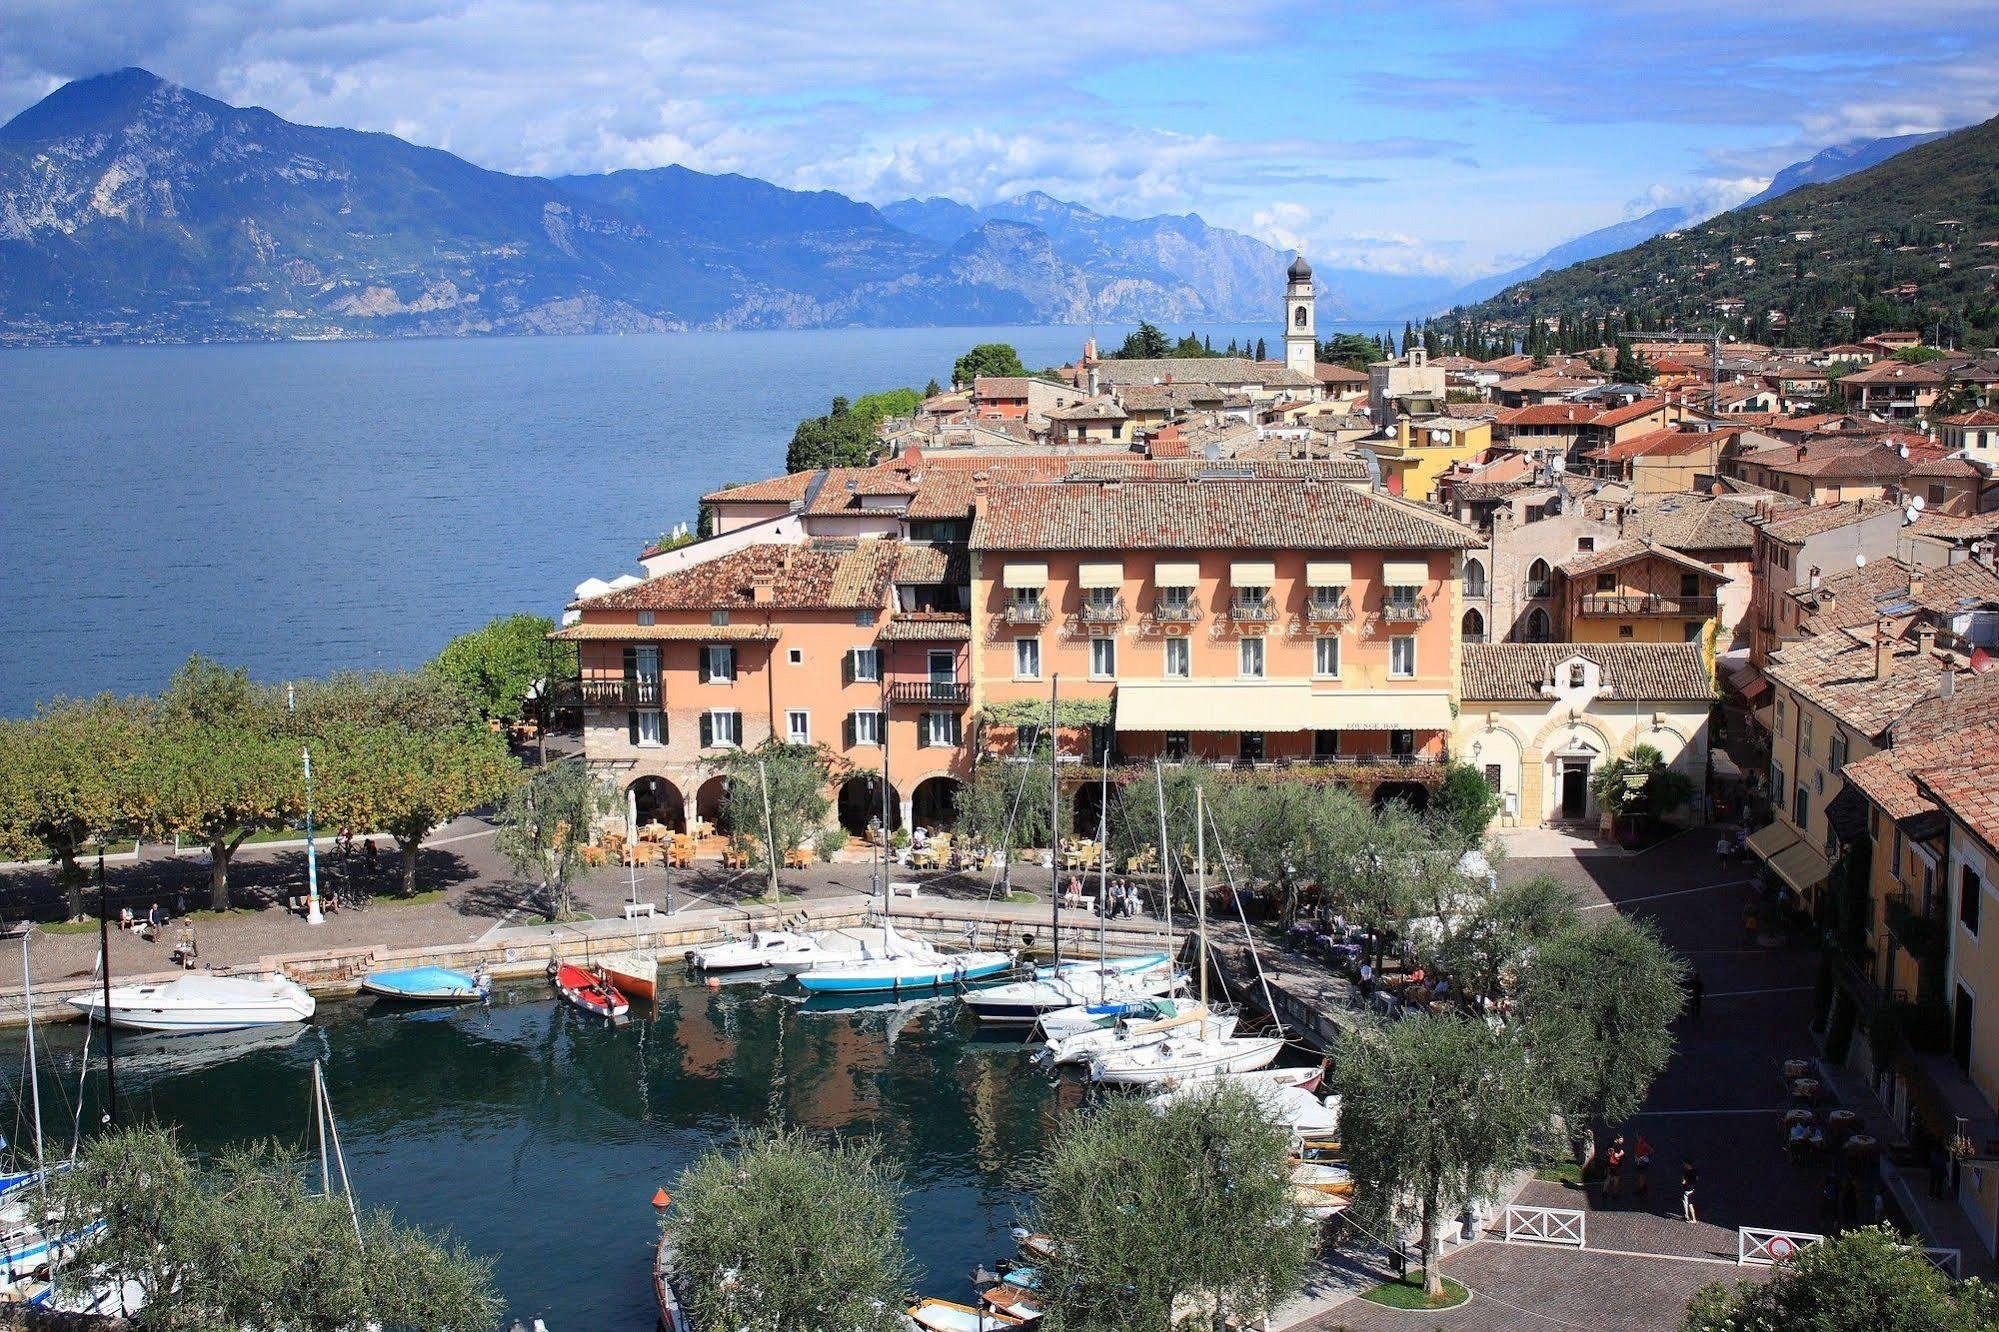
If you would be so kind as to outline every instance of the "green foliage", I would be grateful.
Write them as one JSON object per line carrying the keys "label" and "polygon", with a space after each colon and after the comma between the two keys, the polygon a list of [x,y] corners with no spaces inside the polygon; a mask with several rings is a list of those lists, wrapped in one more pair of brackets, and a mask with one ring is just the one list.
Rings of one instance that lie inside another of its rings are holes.
{"label": "green foliage", "polygon": [[1350,369],[1366,371],[1370,365],[1385,358],[1380,344],[1371,337],[1355,333],[1341,332],[1319,343],[1318,358],[1321,362],[1343,366]]}
{"label": "green foliage", "polygon": [[1026,376],[1028,372],[1014,347],[1005,343],[983,343],[975,346],[958,358],[954,365],[952,376],[954,386],[969,387],[975,378],[993,376],[1005,377]]}
{"label": "green foliage", "polygon": [[1926,346],[1914,346],[1901,349],[1894,353],[1892,359],[1900,363],[1916,365],[1943,358],[1947,353],[1940,349]]}
{"label": "green foliage", "polygon": [[1332,1060],[1341,1097],[1341,1137],[1355,1181],[1354,1210],[1361,1224],[1378,1232],[1395,1223],[1417,1222],[1421,1229],[1426,1294],[1434,1298],[1443,1292],[1437,1265],[1442,1225],[1469,1199],[1493,1194],[1507,1173],[1529,1159],[1535,1138],[1549,1124],[1550,1108],[1541,1077],[1522,1044],[1472,1016],[1414,1016],[1380,1029],[1362,1028],[1341,1041]]}
{"label": "green foliage", "polygon": [[1114,352],[1108,354],[1109,359],[1159,359],[1169,356],[1172,347],[1165,334],[1158,328],[1148,322],[1141,321],[1137,329],[1126,336],[1122,345]]}
{"label": "green foliage", "polygon": [[31,719],[0,723],[0,852],[13,859],[52,855],[61,866],[71,919],[81,915],[83,872],[76,858],[87,842],[127,827],[138,794],[133,777],[145,740],[149,712],[144,702],[105,695],[89,700],[58,700],[40,708]]}
{"label": "green foliage", "polygon": [[1288,1179],[1288,1139],[1240,1088],[1217,1087],[1208,1095],[1176,1101],[1157,1115],[1139,1098],[1112,1099],[1064,1119],[1038,1175],[1033,1227],[1062,1241],[1041,1268],[1049,1332],[1129,1329],[1134,1332],[1181,1326],[1249,1326],[1294,1294],[1311,1264],[1315,1229],[1296,1207]]}
{"label": "green foliage", "polygon": [[521,874],[539,883],[549,919],[562,920],[572,915],[571,879],[582,869],[593,820],[606,805],[608,793],[579,761],[553,763],[528,775],[509,791],[497,815],[496,849]]}
{"label": "green foliage", "polygon": [[867,466],[875,446],[873,423],[854,413],[847,397],[834,397],[828,414],[804,419],[796,429],[786,453],[786,472],[798,472],[838,466]]}
{"label": "green foliage", "polygon": [[321,734],[349,725],[400,727],[422,731],[441,731],[474,724],[480,719],[471,701],[449,679],[429,671],[405,672],[337,673],[327,677],[297,682],[293,689],[293,708],[287,715],[291,732],[302,736]]}
{"label": "green foliage", "polygon": [[1576,926],[1538,944],[1524,967],[1519,989],[1523,1026],[1544,1085],[1577,1140],[1595,1123],[1616,1123],[1635,1113],[1674,1049],[1671,1023],[1681,1010],[1684,964],[1668,950],[1650,923],[1612,914],[1597,924]]}
{"label": "green foliage", "polygon": [[[959,833],[980,845],[1007,850],[1050,846],[1050,781],[1048,741],[1041,741],[1028,756],[1016,756],[1017,762],[982,757],[958,795],[956,814]],[[1057,811],[1060,821],[1059,835],[1067,835],[1074,816],[1070,802],[1062,800]]]}
{"label": "green foliage", "polygon": [[753,1332],[789,1332],[810,1327],[860,1332],[897,1332],[914,1273],[899,1234],[900,1189],[897,1174],[871,1144],[818,1140],[801,1130],[764,1129],[750,1132],[732,1153],[706,1151],[681,1177],[667,1224],[693,1325]]}
{"label": "green foliage", "polygon": [[1669,767],[1658,748],[1639,743],[1628,753],[1599,768],[1591,779],[1592,792],[1600,806],[1622,816],[1661,817],[1685,806],[1692,799],[1695,789],[1691,779]]}
{"label": "green foliage", "polygon": [[737,837],[750,836],[765,843],[767,823],[774,844],[764,846],[774,871],[787,853],[806,844],[823,826],[832,805],[825,792],[829,784],[837,786],[846,765],[824,746],[788,744],[774,737],[754,749],[727,750],[702,765],[726,777],[724,821]]}
{"label": "green foliage", "polygon": [[1552,875],[1543,874],[1516,881],[1459,879],[1465,885],[1453,914],[1438,921],[1436,935],[1426,936],[1423,954],[1441,970],[1457,980],[1467,997],[1500,999],[1515,968],[1549,942],[1575,929],[1580,919],[1573,890]]}
{"label": "green foliage", "polygon": [[1765,1282],[1709,1285],[1691,1299],[1682,1327],[1687,1332],[1858,1332],[1862,1329],[1881,1329],[1885,1332],[1973,1332],[1999,1326],[1999,1290],[1976,1280],[1954,1280],[1935,1268],[1911,1242],[1884,1225],[1852,1229],[1800,1251]]}
{"label": "green foliage", "polygon": [[[1019,699],[989,705],[982,712],[982,719],[989,724],[1018,727],[1027,726],[1047,726],[1050,715],[1049,701],[1042,699]],[[1109,724],[1112,713],[1111,701],[1106,699],[1061,699],[1055,710],[1056,725],[1067,728],[1074,728]]]}
{"label": "green foliage", "polygon": [[1445,778],[1433,795],[1429,810],[1431,819],[1466,845],[1478,845],[1484,838],[1488,827],[1500,808],[1500,795],[1491,788],[1477,767],[1453,761],[1446,770]]}
{"label": "green foliage", "polygon": [[467,812],[498,802],[518,781],[519,769],[502,737],[479,725],[456,725],[429,730],[378,722],[332,726],[312,739],[316,807],[325,826],[386,831],[395,837],[400,851],[400,892],[407,896],[417,891],[417,868],[422,841],[433,829]]}
{"label": "green foliage", "polygon": [[147,1300],[133,1321],[145,1332],[199,1332],[214,1328],[288,1328],[308,1332],[334,1332],[368,1326],[391,1332],[479,1332],[492,1326],[497,1310],[487,1265],[457,1248],[396,1225],[385,1213],[364,1215],[357,1227],[343,1198],[318,1194],[308,1188],[306,1163],[295,1151],[267,1142],[228,1151],[206,1172],[199,1171],[167,1130],[143,1127],[117,1130],[89,1144],[79,1165],[57,1184],[57,1205],[67,1217],[103,1216],[103,1237],[65,1265],[59,1279],[72,1291],[126,1278],[140,1282]]}
{"label": "green foliage", "polygon": [[897,418],[907,418],[915,415],[924,397],[911,388],[899,388],[865,395],[855,400],[851,412],[865,421],[871,431],[882,421]]}
{"label": "green foliage", "polygon": [[469,700],[482,718],[510,725],[525,716],[528,694],[540,681],[573,678],[577,671],[577,649],[574,643],[550,641],[547,636],[557,628],[550,619],[524,612],[496,619],[481,628],[453,638],[427,667]]}

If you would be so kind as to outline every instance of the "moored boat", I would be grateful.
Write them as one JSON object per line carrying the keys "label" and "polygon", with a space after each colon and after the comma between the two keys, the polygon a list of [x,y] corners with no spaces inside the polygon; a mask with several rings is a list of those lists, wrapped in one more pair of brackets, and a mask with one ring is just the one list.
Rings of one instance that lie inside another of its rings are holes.
{"label": "moored boat", "polygon": [[616,987],[595,973],[570,964],[560,964],[555,977],[555,985],[563,998],[584,1011],[607,1018],[619,1018],[629,1013],[629,1003]]}
{"label": "moored boat", "polygon": [[1018,1317],[926,1296],[910,1306],[906,1315],[916,1327],[932,1332],[995,1332],[999,1329],[1022,1326],[1025,1320]]}
{"label": "moored boat", "polygon": [[591,959],[600,976],[629,1000],[639,1000],[650,1003],[656,999],[659,967],[657,955],[648,949],[636,949],[597,955]]}
{"label": "moored boat", "polygon": [[710,973],[762,969],[791,969],[844,960],[854,960],[852,956],[842,957],[823,945],[819,937],[788,930],[758,930],[745,938],[729,939],[689,950],[685,958],[694,969]]}
{"label": "moored boat", "polygon": [[130,984],[111,987],[108,998],[96,991],[69,999],[68,1003],[94,1020],[127,1029],[163,1032],[218,1032],[257,1026],[305,1022],[317,1009],[313,997],[298,984],[282,977],[242,977],[192,973],[161,983]]}
{"label": "moored boat", "polygon": [[472,975],[438,966],[408,968],[371,972],[362,979],[361,990],[381,998],[399,1002],[460,1003],[482,1000],[490,994],[491,979],[483,970]]}
{"label": "moored boat", "polygon": [[951,954],[940,953],[930,958],[889,958],[817,966],[798,974],[799,984],[809,992],[843,994],[928,989],[947,987],[1002,974],[1015,964],[1011,955],[1003,952],[977,951]]}
{"label": "moored boat", "polygon": [[1014,981],[965,995],[965,1004],[981,1022],[997,1025],[1033,1024],[1044,1013],[1088,1003],[1094,998],[1101,1001],[1122,1000],[1136,1002],[1162,996],[1184,985],[1185,979],[1163,962],[1148,970],[1111,973],[1073,972],[1041,979]]}
{"label": "moored boat", "polygon": [[693,1332],[693,1324],[685,1309],[677,1285],[670,1234],[663,1231],[656,1247],[653,1268],[653,1280],[661,1326],[668,1332]]}
{"label": "moored boat", "polygon": [[1275,1060],[1285,1044],[1283,1037],[1217,1038],[1209,1036],[1176,1034],[1158,1043],[1103,1053],[1090,1062],[1090,1077],[1095,1081],[1116,1084],[1133,1085],[1202,1078],[1263,1069]]}

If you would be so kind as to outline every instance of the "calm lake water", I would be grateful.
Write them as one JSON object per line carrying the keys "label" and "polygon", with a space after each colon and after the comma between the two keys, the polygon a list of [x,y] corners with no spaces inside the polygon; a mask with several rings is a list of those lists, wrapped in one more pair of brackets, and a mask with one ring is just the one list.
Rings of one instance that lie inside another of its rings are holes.
{"label": "calm lake water", "polygon": [[[693,518],[698,495],[723,483],[777,472],[795,423],[834,397],[948,379],[954,359],[977,341],[1011,341],[1031,368],[1073,359],[1089,330],[1065,327],[877,330],[5,351],[0,357],[0,580],[9,608],[0,625],[0,716],[24,714],[52,694],[152,690],[196,650],[271,680],[341,668],[410,667],[434,653],[451,635],[517,609],[556,613],[580,580],[635,570],[636,552],[662,531]],[[1281,335],[1276,324],[1205,328],[1214,339]],[[1115,345],[1127,330],[1105,327],[1099,342]]]}
{"label": "calm lake water", "polygon": [[[877,1136],[904,1169],[909,1195],[906,1231],[927,1292],[967,1300],[971,1269],[1009,1252],[1026,1170],[1056,1116],[1081,1099],[1076,1085],[1053,1086],[1031,1071],[1019,1042],[976,1042],[969,1016],[949,997],[891,1008],[825,1010],[742,983],[711,989],[677,984],[667,972],[657,1017],[613,1028],[554,1002],[540,986],[503,990],[490,1008],[386,1011],[365,1000],[326,1005],[302,1035],[255,1033],[233,1037],[121,1038],[118,1078],[122,1114],[175,1124],[197,1150],[269,1136],[300,1143],[307,1137],[311,1060],[323,1058],[358,1200],[430,1229],[448,1229],[475,1252],[495,1259],[495,1279],[512,1317],[544,1316],[554,1332],[651,1328],[656,1318],[648,1271],[657,1224],[649,1200],[708,1145],[725,1141],[738,1123],[766,1121],[775,1106],[790,1123]],[[83,1027],[42,1027],[44,1114],[52,1142],[68,1145]],[[21,1041],[11,1034],[0,1047],[10,1106],[23,1104]],[[89,1125],[102,1084],[101,1039],[93,1043]],[[10,1139],[30,1143],[24,1112],[5,1116]]]}

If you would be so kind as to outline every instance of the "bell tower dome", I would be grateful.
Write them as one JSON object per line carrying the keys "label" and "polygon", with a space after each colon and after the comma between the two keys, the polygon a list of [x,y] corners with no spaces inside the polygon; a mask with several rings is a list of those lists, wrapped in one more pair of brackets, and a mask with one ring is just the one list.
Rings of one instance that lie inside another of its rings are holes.
{"label": "bell tower dome", "polygon": [[1311,267],[1301,254],[1288,267],[1285,306],[1285,363],[1288,368],[1309,377],[1314,377],[1317,352],[1314,292]]}

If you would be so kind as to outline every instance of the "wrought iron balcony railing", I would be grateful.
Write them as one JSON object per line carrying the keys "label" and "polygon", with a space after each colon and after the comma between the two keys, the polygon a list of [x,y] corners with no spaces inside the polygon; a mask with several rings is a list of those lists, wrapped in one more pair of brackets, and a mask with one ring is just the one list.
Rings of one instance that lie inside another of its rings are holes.
{"label": "wrought iron balcony railing", "polygon": [[1582,599],[1579,613],[1591,616],[1632,616],[1653,615],[1676,616],[1710,616],[1716,613],[1717,599],[1711,596],[1589,595]]}
{"label": "wrought iron balcony railing", "polygon": [[1259,598],[1234,598],[1229,604],[1229,618],[1237,622],[1266,623],[1274,621],[1277,613],[1276,603],[1270,595]]}
{"label": "wrought iron balcony railing", "polygon": [[1336,597],[1313,595],[1307,598],[1305,609],[1305,619],[1311,623],[1343,623],[1351,621],[1356,613],[1349,597],[1342,595]]}
{"label": "wrought iron balcony railing", "polygon": [[913,704],[963,706],[969,704],[971,691],[968,684],[957,681],[920,680],[891,682],[888,686],[888,699],[891,704]]}
{"label": "wrought iron balcony railing", "polygon": [[1157,597],[1152,604],[1151,616],[1155,621],[1165,623],[1189,623],[1199,620],[1203,612],[1199,599],[1191,596],[1183,600],[1171,601]]}
{"label": "wrought iron balcony railing", "polygon": [[653,678],[628,678],[624,679],[587,679],[580,682],[580,694],[582,706],[596,708],[608,708],[657,707],[662,705],[664,692],[661,681]]}
{"label": "wrought iron balcony railing", "polygon": [[1384,600],[1382,607],[1382,617],[1384,621],[1407,623],[1427,621],[1431,616],[1431,598],[1423,594],[1411,600]]}
{"label": "wrought iron balcony railing", "polygon": [[1005,621],[1010,624],[1046,624],[1049,618],[1049,607],[1046,599],[1037,597],[1033,599],[1014,599],[1007,602],[1005,610]]}
{"label": "wrought iron balcony railing", "polygon": [[1097,624],[1120,623],[1127,619],[1127,608],[1122,594],[1106,601],[1100,601],[1087,598],[1083,601],[1079,614],[1081,621],[1085,623]]}

